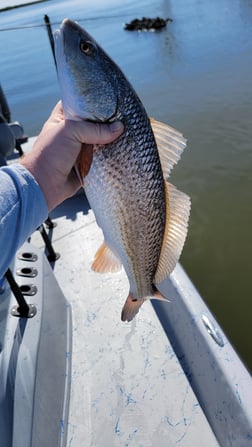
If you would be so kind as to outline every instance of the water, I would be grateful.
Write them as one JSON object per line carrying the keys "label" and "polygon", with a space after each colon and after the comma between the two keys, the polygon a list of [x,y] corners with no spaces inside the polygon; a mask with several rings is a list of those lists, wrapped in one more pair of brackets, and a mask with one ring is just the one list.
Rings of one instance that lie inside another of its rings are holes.
{"label": "water", "polygon": [[[181,261],[184,267],[248,366],[252,368],[251,339],[251,269],[250,252],[251,248],[252,200],[252,125],[252,0],[213,0],[209,2],[202,0],[156,0],[126,1],[122,3],[118,0],[102,1],[52,0],[46,2],[0,14],[0,29],[30,24],[42,25],[44,13],[49,15],[54,27],[65,17],[76,19],[96,38],[123,69],[139,94],[151,116],[167,122],[182,131],[188,139],[188,148],[178,166],[172,174],[172,181],[192,197],[192,210],[189,233]],[[38,26],[29,28],[0,32],[0,79],[7,95],[12,111],[12,117],[21,121],[29,135],[37,134],[59,96],[56,74],[45,27]],[[158,33],[131,33],[123,30],[123,23],[144,15],[151,17],[159,16],[172,18],[166,29]]]}

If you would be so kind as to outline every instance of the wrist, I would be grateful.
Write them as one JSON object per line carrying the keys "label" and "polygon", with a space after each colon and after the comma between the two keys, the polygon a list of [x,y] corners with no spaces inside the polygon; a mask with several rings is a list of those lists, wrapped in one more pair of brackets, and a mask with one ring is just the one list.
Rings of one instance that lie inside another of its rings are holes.
{"label": "wrist", "polygon": [[20,164],[24,166],[31,174],[35,179],[39,186],[43,194],[49,211],[51,211],[57,204],[57,192],[54,187],[51,183],[51,179],[50,177],[44,168],[43,164],[37,158],[30,154],[26,154],[25,156],[20,159]]}

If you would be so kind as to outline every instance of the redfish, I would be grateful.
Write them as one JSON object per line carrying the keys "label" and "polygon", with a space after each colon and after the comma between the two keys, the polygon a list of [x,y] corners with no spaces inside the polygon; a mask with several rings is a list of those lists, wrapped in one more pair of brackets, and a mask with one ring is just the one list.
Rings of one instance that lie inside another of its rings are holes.
{"label": "redfish", "polygon": [[65,18],[55,36],[56,56],[63,108],[66,119],[78,120],[82,119],[97,122],[112,122],[118,120],[123,122],[125,131],[115,142],[104,145],[94,145],[92,153],[83,154],[78,160],[77,168],[83,179],[84,190],[95,215],[97,223],[102,229],[104,236],[104,242],[96,254],[92,267],[97,272],[115,272],[123,266],[129,281],[130,290],[122,311],[122,321],[131,321],[143,303],[150,298],[165,299],[158,290],[158,286],[173,270],[180,256],[186,236],[190,211],[190,198],[166,181],[171,169],[178,161],[186,145],[186,141],[181,133],[167,125],[154,120],[150,120],[138,96],[120,69],[93,38],[75,22]]}

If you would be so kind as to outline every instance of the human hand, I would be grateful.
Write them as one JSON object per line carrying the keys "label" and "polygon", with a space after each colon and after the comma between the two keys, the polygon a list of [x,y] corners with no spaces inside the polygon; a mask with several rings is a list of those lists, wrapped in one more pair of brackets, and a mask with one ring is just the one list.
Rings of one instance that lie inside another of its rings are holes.
{"label": "human hand", "polygon": [[90,145],[95,144],[106,144],[112,142],[122,134],[123,130],[123,125],[120,121],[110,124],[98,124],[85,121],[75,121],[65,120],[61,103],[60,101],[55,107],[48,120],[44,125],[41,132],[35,142],[32,151],[23,157],[19,162],[28,169],[38,182],[44,194],[49,211],[76,192],[80,186],[80,182],[73,168],[77,159],[80,154],[85,156],[85,150],[90,152]]}

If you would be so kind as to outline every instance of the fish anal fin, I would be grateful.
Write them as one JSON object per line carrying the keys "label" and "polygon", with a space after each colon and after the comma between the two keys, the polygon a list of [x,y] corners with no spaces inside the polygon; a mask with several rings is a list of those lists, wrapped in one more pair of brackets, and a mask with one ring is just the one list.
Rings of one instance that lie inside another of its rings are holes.
{"label": "fish anal fin", "polygon": [[155,138],[158,149],[161,164],[163,172],[164,178],[167,179],[173,167],[179,160],[183,151],[186,146],[186,140],[181,133],[170,126],[164,123],[155,120],[151,118],[150,122]]}
{"label": "fish anal fin", "polygon": [[183,248],[187,233],[189,216],[190,214],[190,197],[180,191],[170,183],[166,182],[166,224],[162,247],[154,282],[159,283],[169,276],[177,264]]}
{"label": "fish anal fin", "polygon": [[150,297],[150,299],[155,300],[163,301],[168,303],[170,302],[162,293],[157,290],[156,290],[153,295],[153,296]]}
{"label": "fish anal fin", "polygon": [[117,272],[121,269],[122,265],[121,262],[111,249],[110,249],[106,243],[107,242],[103,242],[103,243],[100,247],[96,253],[94,260],[92,264],[92,270],[96,272],[103,273],[109,273]]}

